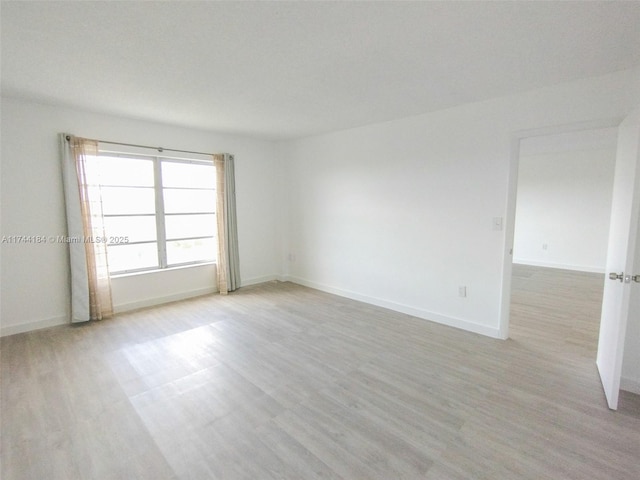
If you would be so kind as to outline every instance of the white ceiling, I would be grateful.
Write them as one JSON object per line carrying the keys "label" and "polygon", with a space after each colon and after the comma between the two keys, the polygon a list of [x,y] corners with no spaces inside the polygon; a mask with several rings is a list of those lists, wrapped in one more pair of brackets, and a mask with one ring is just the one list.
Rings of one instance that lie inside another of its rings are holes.
{"label": "white ceiling", "polygon": [[191,127],[236,133],[272,139],[292,138],[395,119],[575,79],[599,75],[640,65],[640,2],[212,2],[17,2],[1,1],[2,95]]}

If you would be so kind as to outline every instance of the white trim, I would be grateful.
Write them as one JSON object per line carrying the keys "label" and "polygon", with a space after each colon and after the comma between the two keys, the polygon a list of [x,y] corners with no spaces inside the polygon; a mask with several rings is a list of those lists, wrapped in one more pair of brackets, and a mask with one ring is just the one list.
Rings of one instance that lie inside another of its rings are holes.
{"label": "white trim", "polygon": [[282,281],[280,276],[276,275],[268,275],[264,276],[251,278],[247,280],[241,280],[240,288],[244,287],[258,284],[265,283],[277,280]]}
{"label": "white trim", "polygon": [[217,289],[210,287],[178,293],[166,296],[149,298],[133,302],[126,303],[124,304],[114,305],[114,313],[117,314],[148,307],[156,306],[176,301],[183,300],[190,298],[212,294],[217,292]]}
{"label": "white trim", "polygon": [[626,377],[621,377],[620,386],[620,390],[628,391],[629,392],[640,395],[640,379],[633,379]]}
{"label": "white trim", "polygon": [[[123,313],[143,308],[151,307],[196,297],[217,293],[216,287],[208,287],[195,290],[187,291],[165,296],[149,298],[132,302],[114,305],[114,314]],[[52,318],[14,325],[5,326],[0,324],[0,337],[12,335],[63,325],[70,325],[71,323],[68,316],[58,316]],[[267,275],[269,276],[255,277],[243,282],[241,286],[248,286],[272,281],[276,280],[281,281],[286,281],[283,277],[276,275]],[[138,272],[141,273],[150,273],[148,272]],[[163,272],[167,270],[159,270]]]}
{"label": "white trim", "polygon": [[524,259],[518,258],[513,258],[513,264],[525,265],[559,269],[576,271],[592,273],[596,273],[605,274],[605,268],[603,267],[576,265],[541,261]]}
{"label": "white trim", "polygon": [[70,317],[67,314],[46,319],[29,322],[16,325],[0,326],[0,337],[18,334],[62,325],[71,325]]}
{"label": "white trim", "polygon": [[328,293],[373,305],[409,315],[425,320],[441,324],[494,338],[501,338],[499,329],[494,328],[482,325],[462,319],[447,316],[426,310],[386,300],[373,297],[327,285],[321,284],[298,277],[287,275],[282,277],[284,281],[288,281]]}

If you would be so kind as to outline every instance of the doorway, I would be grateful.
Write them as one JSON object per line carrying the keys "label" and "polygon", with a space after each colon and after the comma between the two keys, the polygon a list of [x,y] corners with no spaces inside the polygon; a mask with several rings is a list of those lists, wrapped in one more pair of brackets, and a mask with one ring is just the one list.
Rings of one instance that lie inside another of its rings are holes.
{"label": "doorway", "polygon": [[[632,271],[633,251],[635,239],[634,233],[638,220],[637,214],[640,200],[638,180],[638,138],[640,122],[640,111],[636,110],[623,119],[612,119],[560,127],[551,127],[534,131],[519,132],[512,135],[506,238],[509,243],[505,250],[500,331],[503,338],[509,338],[509,333],[512,285],[512,275],[515,269],[512,259],[515,230],[516,203],[518,184],[518,169],[520,161],[520,144],[528,138],[541,137],[561,133],[578,132],[618,127],[618,144],[616,150],[615,173],[615,182],[612,198],[611,220],[607,245],[608,254],[605,267],[608,271],[621,270]],[[610,408],[617,409],[620,381],[620,369],[627,321],[631,316],[628,288],[612,289],[610,282],[602,282],[604,293],[601,307],[603,314],[598,336],[597,359],[598,373]],[[640,401],[640,395],[629,394],[633,399],[633,403],[637,406]],[[621,294],[625,297],[618,302],[612,301],[614,292],[617,299]],[[621,274],[616,274],[615,280],[623,278]],[[630,283],[625,276],[624,283]]]}
{"label": "doorway", "polygon": [[595,360],[597,347],[613,189],[613,180],[616,156],[617,127],[607,127],[520,138],[511,284],[510,324],[512,338],[522,338],[543,350],[569,354]]}
{"label": "doorway", "polygon": [[[507,210],[506,235],[507,242],[503,266],[503,289],[500,324],[500,333],[502,338],[509,338],[512,284],[515,264],[524,260],[530,264],[541,267],[567,269],[570,265],[574,270],[595,273],[602,273],[602,261],[593,260],[593,256],[583,250],[566,255],[571,244],[582,243],[581,238],[589,228],[594,228],[593,223],[570,234],[571,241],[566,241],[558,234],[551,231],[562,215],[554,210],[557,203],[548,200],[542,210],[537,213],[539,219],[553,209],[551,221],[529,237],[529,243],[516,252],[516,225],[516,211],[518,203],[518,191],[519,169],[521,165],[521,145],[526,156],[542,155],[544,170],[553,167],[553,156],[565,152],[585,151],[612,148],[614,132],[620,123],[620,118],[610,119],[515,132],[511,140],[511,159]],[[563,177],[565,182],[569,181],[572,169],[576,168],[575,158],[558,177],[554,177],[551,171],[546,170],[546,176],[559,179]],[[557,194],[558,186],[556,184],[554,201],[559,202],[562,198],[571,200],[570,190]],[[522,225],[525,234],[530,233],[531,225]],[[590,239],[591,248],[586,249],[589,253],[594,251],[594,241]],[[606,243],[599,254],[606,257]],[[566,235],[569,230],[563,226],[562,234]],[[544,175],[540,175],[536,181],[544,181]],[[608,225],[600,238],[608,233]],[[528,209],[536,205],[530,201]],[[564,213],[571,212],[571,208],[566,208]]]}

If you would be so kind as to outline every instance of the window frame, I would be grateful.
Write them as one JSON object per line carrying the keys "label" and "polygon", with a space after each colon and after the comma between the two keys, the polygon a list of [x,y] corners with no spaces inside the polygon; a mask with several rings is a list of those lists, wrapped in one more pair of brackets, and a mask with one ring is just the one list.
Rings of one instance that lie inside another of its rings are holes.
{"label": "window frame", "polygon": [[[117,213],[103,214],[103,218],[128,217],[150,217],[154,219],[156,234],[155,240],[148,240],[129,242],[106,243],[108,256],[109,247],[140,244],[156,244],[157,260],[156,265],[148,267],[130,268],[124,270],[110,271],[110,276],[114,277],[193,266],[212,264],[216,264],[216,249],[212,248],[212,258],[176,263],[169,263],[167,255],[167,242],[178,241],[210,239],[215,241],[217,237],[215,226],[217,212],[215,208],[216,182],[215,177],[216,173],[213,159],[197,158],[187,158],[167,155],[136,152],[132,153],[124,151],[98,147],[98,158],[105,157],[152,161],[153,170],[153,186],[120,185],[100,184],[100,188],[106,187],[149,188],[153,189],[154,195],[154,214],[139,214]],[[213,188],[199,187],[165,187],[163,181],[162,164],[166,163],[172,163],[202,165],[213,168]],[[213,194],[214,211],[209,211],[166,213],[164,194],[165,189],[209,191]],[[166,217],[177,215],[213,215],[214,227],[214,234],[205,236],[190,236],[167,239],[166,228]]]}

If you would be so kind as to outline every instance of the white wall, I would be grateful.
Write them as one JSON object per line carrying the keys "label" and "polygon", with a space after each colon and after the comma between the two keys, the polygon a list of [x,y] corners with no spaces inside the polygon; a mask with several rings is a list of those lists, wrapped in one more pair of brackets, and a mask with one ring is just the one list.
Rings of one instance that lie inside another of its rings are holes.
{"label": "white wall", "polygon": [[[299,140],[288,145],[287,163],[289,245],[285,257],[290,258],[286,271],[292,281],[492,336],[501,336],[500,326],[504,254],[510,246],[504,231],[494,231],[492,218],[506,216],[510,157],[510,137],[517,131],[623,116],[640,100],[640,69],[578,81],[418,116]],[[467,286],[468,297],[458,296],[459,285]]]}
{"label": "white wall", "polygon": [[526,264],[600,273],[605,271],[616,150],[614,145],[610,148],[569,151],[520,156],[514,246],[514,263]]}
{"label": "white wall", "polygon": [[[14,99],[2,99],[2,235],[65,234],[64,216],[56,133],[65,131],[88,137],[201,151],[229,151],[236,155],[242,284],[272,279],[279,275],[297,282],[491,336],[499,336],[504,255],[511,243],[504,230],[493,230],[493,217],[506,219],[511,136],[515,131],[623,116],[640,100],[640,69],[635,69],[399,120],[279,144],[42,105]],[[2,245],[2,333],[10,333],[67,321],[69,314],[67,255],[65,245]],[[195,274],[190,286],[179,271],[175,281],[164,282],[155,293],[147,289],[156,280],[145,279],[136,288],[128,278],[114,288],[118,307],[144,305],[161,297],[211,290],[207,271]],[[458,297],[459,285],[467,285],[467,298]]]}
{"label": "white wall", "polygon": [[[11,98],[2,98],[1,195],[2,202],[1,235],[64,235],[66,230],[57,133],[66,132],[90,138],[208,152],[229,152],[235,155],[236,161],[238,225],[241,260],[241,278],[244,285],[274,278],[280,269],[277,174],[281,162],[278,147],[273,143],[236,136],[176,127],[38,104]],[[62,244],[2,244],[2,302],[1,309],[2,335],[67,322],[70,314],[68,260],[67,247]],[[205,266],[167,272],[115,279],[113,283],[114,304],[117,310],[121,310],[213,291],[215,267]]]}

